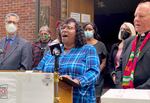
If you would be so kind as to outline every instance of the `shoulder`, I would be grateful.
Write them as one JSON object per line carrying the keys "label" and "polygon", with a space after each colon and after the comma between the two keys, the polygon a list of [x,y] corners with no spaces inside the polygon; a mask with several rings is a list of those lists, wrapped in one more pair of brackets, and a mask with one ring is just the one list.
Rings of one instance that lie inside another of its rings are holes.
{"label": "shoulder", "polygon": [[4,46],[4,45],[6,41],[6,37],[4,37],[0,39],[0,46]]}
{"label": "shoulder", "polygon": [[125,40],[124,44],[127,45],[131,43],[135,37],[136,36],[131,36],[133,37],[129,37],[129,38]]}
{"label": "shoulder", "polygon": [[96,47],[98,49],[106,49],[106,47],[104,43],[100,41],[99,41],[93,46]]}
{"label": "shoulder", "polygon": [[115,43],[111,46],[114,47],[118,47],[120,43],[119,41],[119,43]]}
{"label": "shoulder", "polygon": [[27,43],[25,42],[29,42],[27,40],[21,37],[16,37],[19,41]]}
{"label": "shoulder", "polygon": [[99,41],[93,46],[95,46],[98,53],[102,53],[103,52],[105,54],[107,54],[107,50],[106,47],[104,43],[100,41]]}
{"label": "shoulder", "polygon": [[128,50],[129,50],[130,47],[131,49],[132,41],[134,40],[135,36],[131,37],[127,39],[124,41],[123,51],[122,55],[123,54]]}
{"label": "shoulder", "polygon": [[85,45],[81,47],[84,49],[94,49],[95,47],[93,45],[89,44],[85,44]]}
{"label": "shoulder", "polygon": [[0,39],[0,43],[1,42],[5,41],[6,37],[2,37],[4,38]]}
{"label": "shoulder", "polygon": [[96,43],[98,45],[105,46],[105,44],[103,42],[99,41]]}
{"label": "shoulder", "polygon": [[118,47],[120,43],[119,41],[119,43],[115,43],[111,46],[111,50],[116,49],[118,49]]}
{"label": "shoulder", "polygon": [[16,39],[20,44],[31,44],[29,41],[21,37],[17,36]]}
{"label": "shoulder", "polygon": [[41,42],[39,41],[35,41],[31,43],[33,47],[36,46],[34,47],[39,46],[41,45]]}
{"label": "shoulder", "polygon": [[81,47],[82,51],[89,52],[93,51],[96,52],[96,49],[93,45],[89,44],[85,44],[85,45]]}

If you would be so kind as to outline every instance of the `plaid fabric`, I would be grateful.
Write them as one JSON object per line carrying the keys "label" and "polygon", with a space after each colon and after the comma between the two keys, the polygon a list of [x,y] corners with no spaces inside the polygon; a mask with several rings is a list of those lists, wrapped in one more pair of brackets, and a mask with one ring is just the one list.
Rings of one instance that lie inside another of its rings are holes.
{"label": "plaid fabric", "polygon": [[[99,58],[97,55],[96,49],[91,45],[88,45],[88,44],[80,48],[73,48],[67,53],[63,52],[59,58],[59,73],[62,75],[68,75],[72,77],[73,79],[75,78],[79,80],[81,85],[81,87],[74,87],[73,94],[73,103],[96,103],[95,90],[95,85],[96,79],[99,74]],[[51,55],[47,53],[36,68],[37,70],[41,70],[45,72],[54,72],[54,57]]]}
{"label": "plaid fabric", "polygon": [[33,63],[32,68],[36,67],[39,63],[43,56],[43,51],[41,49],[41,42],[36,42],[32,44],[32,48],[33,58]]}

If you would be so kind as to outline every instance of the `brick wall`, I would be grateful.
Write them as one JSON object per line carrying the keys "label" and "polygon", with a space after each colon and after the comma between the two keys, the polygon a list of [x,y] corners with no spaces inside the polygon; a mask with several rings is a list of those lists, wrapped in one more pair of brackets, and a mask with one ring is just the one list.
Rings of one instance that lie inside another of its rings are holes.
{"label": "brick wall", "polygon": [[[52,30],[53,34],[54,32],[53,36],[56,37],[55,32],[56,28],[55,30],[56,26],[56,22],[61,19],[60,18],[61,12],[60,14],[61,10],[61,7],[60,9],[61,5],[61,1],[60,3],[61,0],[51,0],[51,8],[50,21],[50,25],[51,23],[50,28],[54,28]],[[52,21],[53,21],[53,22],[52,23]]]}
{"label": "brick wall", "polygon": [[[6,33],[5,28],[4,22],[4,18],[6,14],[12,12],[17,13],[20,17],[19,27],[18,34],[19,34],[24,38],[30,41],[33,41],[36,37],[36,17],[37,19],[36,12],[36,4],[37,0],[1,0],[0,5],[0,38],[4,37]],[[52,32],[53,33],[52,38],[55,38],[55,25],[57,20],[59,20],[60,16],[60,0],[40,0],[40,6],[49,6],[49,13],[50,11],[49,20],[50,28]]]}
{"label": "brick wall", "polygon": [[1,16],[0,17],[0,38],[4,36],[5,36],[6,33],[5,28],[4,22],[4,18],[6,14],[12,12],[16,13],[20,16],[20,20],[19,25],[18,34],[19,34],[24,38],[31,41],[35,36],[34,34],[35,30],[35,0],[1,0],[0,7],[0,12]]}

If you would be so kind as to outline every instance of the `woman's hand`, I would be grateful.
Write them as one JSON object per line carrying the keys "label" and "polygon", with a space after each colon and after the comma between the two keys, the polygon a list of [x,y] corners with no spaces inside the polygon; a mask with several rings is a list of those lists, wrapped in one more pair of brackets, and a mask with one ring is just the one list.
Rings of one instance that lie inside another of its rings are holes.
{"label": "woman's hand", "polygon": [[64,77],[71,80],[73,79],[68,75],[62,75],[59,77]]}
{"label": "woman's hand", "polygon": [[112,79],[114,83],[115,85],[116,83],[116,75],[114,74],[112,75]]}
{"label": "woman's hand", "polygon": [[72,79],[72,77],[68,75],[63,75],[59,77],[64,77],[69,79],[76,83],[76,84],[80,85],[80,81],[77,79]]}
{"label": "woman's hand", "polygon": [[73,80],[76,84],[80,85],[80,81],[77,79],[73,79]]}

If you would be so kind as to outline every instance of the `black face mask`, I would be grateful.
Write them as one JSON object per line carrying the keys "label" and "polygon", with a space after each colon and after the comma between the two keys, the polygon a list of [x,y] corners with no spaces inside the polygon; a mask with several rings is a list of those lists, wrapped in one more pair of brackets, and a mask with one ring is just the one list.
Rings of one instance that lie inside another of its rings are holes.
{"label": "black face mask", "polygon": [[121,38],[124,40],[128,38],[131,34],[129,32],[125,31],[121,31]]}

